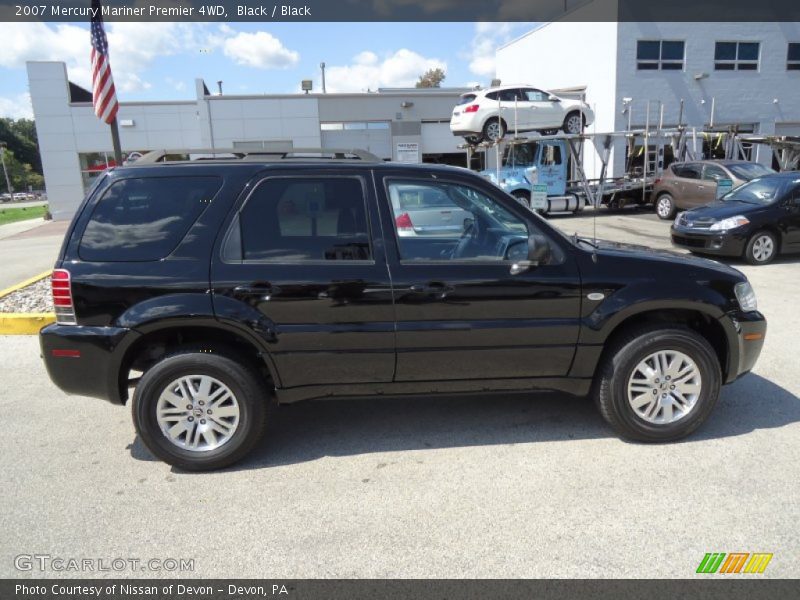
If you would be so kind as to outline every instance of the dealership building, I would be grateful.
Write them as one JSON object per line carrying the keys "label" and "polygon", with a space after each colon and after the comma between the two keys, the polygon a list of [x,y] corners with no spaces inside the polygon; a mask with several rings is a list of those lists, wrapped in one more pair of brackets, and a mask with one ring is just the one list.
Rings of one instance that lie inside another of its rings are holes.
{"label": "dealership building", "polygon": [[[466,165],[466,152],[458,147],[464,141],[452,135],[449,129],[450,115],[459,95],[468,89],[451,88],[411,89],[381,89],[374,93],[326,94],[244,95],[211,94],[203,80],[195,81],[196,98],[185,101],[144,102],[121,102],[118,117],[121,145],[124,158],[153,150],[214,149],[356,148],[367,150],[385,160],[400,160],[408,162],[437,162]],[[30,91],[51,212],[56,219],[70,219],[92,181],[114,161],[110,129],[94,115],[90,92],[70,82],[65,64],[60,62],[28,62],[27,67]]]}
{"label": "dealership building", "polygon": [[[727,131],[731,128],[763,135],[800,135],[800,23],[650,23],[580,22],[580,8],[566,20],[547,23],[497,49],[496,76],[504,83],[525,83],[545,90],[571,90],[570,97],[581,96],[593,107],[596,117],[588,131],[603,132],[662,127],[669,130],[680,123],[698,131]],[[123,154],[127,157],[151,150],[204,149],[270,149],[320,147],[365,149],[386,160],[467,165],[463,141],[449,133],[449,116],[463,89],[381,89],[374,93],[254,95],[211,94],[202,79],[195,80],[195,98],[183,101],[121,102],[118,116]],[[91,181],[113,162],[110,130],[94,116],[90,92],[70,82],[64,62],[31,62],[27,64],[29,85],[51,211],[56,219],[71,218]],[[625,172],[628,149],[622,137],[614,142],[608,173],[617,176]],[[774,161],[770,147],[754,145],[749,157],[767,165]],[[600,165],[595,153],[584,152],[584,163],[589,177],[598,177]],[[709,153],[714,140],[698,135],[704,153]]]}
{"label": "dealership building", "polygon": [[[592,6],[574,11],[565,20],[546,23],[501,47],[496,52],[497,77],[504,82],[525,82],[544,89],[573,87],[583,90],[586,101],[594,108],[596,120],[588,131],[604,132],[661,127],[668,129],[680,124],[700,130],[724,132],[735,126],[739,131],[768,135],[800,135],[800,23],[782,22],[763,23],[685,22],[581,22],[581,10],[592,10]],[[616,139],[609,167],[613,175],[622,175],[626,165],[625,140]],[[768,165],[774,160],[769,147],[755,146],[750,158]],[[588,172],[596,177],[599,164],[588,152],[585,159]]]}

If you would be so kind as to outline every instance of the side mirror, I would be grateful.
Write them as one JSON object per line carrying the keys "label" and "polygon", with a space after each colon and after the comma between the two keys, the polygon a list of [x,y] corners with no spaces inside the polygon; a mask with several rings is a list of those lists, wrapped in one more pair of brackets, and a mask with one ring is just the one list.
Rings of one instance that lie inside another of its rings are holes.
{"label": "side mirror", "polygon": [[560,102],[561,100],[560,98],[552,94],[548,96],[549,101],[554,102]]}
{"label": "side mirror", "polygon": [[528,238],[528,256],[527,260],[513,263],[510,269],[511,275],[516,275],[526,271],[530,268],[548,264],[551,258],[551,250],[549,242],[544,236],[536,234],[531,234]]}

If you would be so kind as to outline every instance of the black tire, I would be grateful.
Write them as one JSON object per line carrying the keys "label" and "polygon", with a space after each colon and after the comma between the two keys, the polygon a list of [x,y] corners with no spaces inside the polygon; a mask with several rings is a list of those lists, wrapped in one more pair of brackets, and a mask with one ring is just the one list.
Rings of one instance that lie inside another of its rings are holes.
{"label": "black tire", "polygon": [[484,140],[483,139],[482,135],[467,135],[469,136],[464,136],[464,138],[465,142],[472,145],[476,145],[482,142]]}
{"label": "black tire", "polygon": [[[623,438],[644,442],[667,442],[685,437],[698,428],[710,414],[717,402],[721,383],[721,372],[717,355],[706,339],[689,328],[667,325],[655,325],[637,328],[623,334],[609,347],[595,381],[595,399],[601,414],[610,426]],[[638,365],[652,354],[662,350],[682,352],[694,362],[701,377],[701,388],[694,405],[684,416],[668,424],[657,424],[649,422],[636,413],[628,399],[628,383]]]}
{"label": "black tire", "polygon": [[578,134],[582,133],[585,123],[585,119],[580,111],[572,111],[566,115],[562,125],[562,129],[565,134]]}
{"label": "black tire", "polygon": [[669,220],[674,219],[677,210],[674,199],[670,193],[661,193],[656,199],[654,205],[654,209],[658,217],[663,220]]}
{"label": "black tire", "polygon": [[530,197],[530,193],[524,190],[514,190],[511,194],[518,202],[527,208],[531,210]]}
{"label": "black tire", "polygon": [[778,240],[774,233],[767,230],[761,230],[754,233],[749,239],[744,252],[744,257],[747,262],[752,265],[763,265],[768,264],[774,260],[778,253]]}
{"label": "black tire", "polygon": [[[166,356],[145,372],[135,390],[132,405],[133,420],[137,432],[148,449],[164,462],[188,471],[206,471],[224,468],[238,461],[250,452],[261,439],[273,398],[263,377],[246,358],[226,350],[218,351],[193,347],[182,349]],[[156,416],[158,400],[165,388],[178,378],[189,375],[206,376],[214,378],[228,387],[234,397],[239,409],[238,424],[228,440],[217,448],[204,451],[182,449],[169,440],[159,425]]]}
{"label": "black tire", "polygon": [[[507,130],[505,122],[495,117],[490,118],[484,123],[482,131],[482,139],[493,143],[504,137],[507,132]],[[493,132],[495,126],[499,125],[499,138]]]}

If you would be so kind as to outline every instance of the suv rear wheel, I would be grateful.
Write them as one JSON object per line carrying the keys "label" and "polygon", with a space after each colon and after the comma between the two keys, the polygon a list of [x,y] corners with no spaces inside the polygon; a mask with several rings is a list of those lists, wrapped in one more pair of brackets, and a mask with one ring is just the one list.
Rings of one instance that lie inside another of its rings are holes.
{"label": "suv rear wheel", "polygon": [[133,418],[136,430],[149,450],[163,461],[185,470],[198,471],[218,469],[231,465],[249,453],[261,438],[264,428],[270,396],[263,379],[249,362],[233,355],[224,354],[198,348],[188,348],[167,356],[145,372],[135,391],[132,406]]}
{"label": "suv rear wheel", "polygon": [[483,139],[493,143],[503,138],[505,134],[505,123],[497,118],[493,117],[486,121],[483,127],[482,135]]}
{"label": "suv rear wheel", "polygon": [[717,401],[721,382],[720,366],[714,350],[704,338],[688,328],[678,327],[652,326],[633,330],[622,337],[609,349],[609,354],[601,366],[596,385],[596,400],[602,416],[623,438],[648,442],[663,442],[675,440],[690,434],[706,420]]}

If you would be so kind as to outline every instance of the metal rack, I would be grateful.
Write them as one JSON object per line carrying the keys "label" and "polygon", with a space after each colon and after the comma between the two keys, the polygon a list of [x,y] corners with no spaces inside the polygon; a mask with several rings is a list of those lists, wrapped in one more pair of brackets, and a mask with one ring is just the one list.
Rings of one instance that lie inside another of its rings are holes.
{"label": "metal rack", "polygon": [[230,160],[253,161],[306,160],[357,160],[371,162],[383,162],[380,158],[373,154],[364,150],[358,149],[312,148],[262,149],[246,150],[240,148],[222,149],[165,149],[148,152],[135,161],[135,164],[157,164],[177,160],[181,161],[190,160]]}

